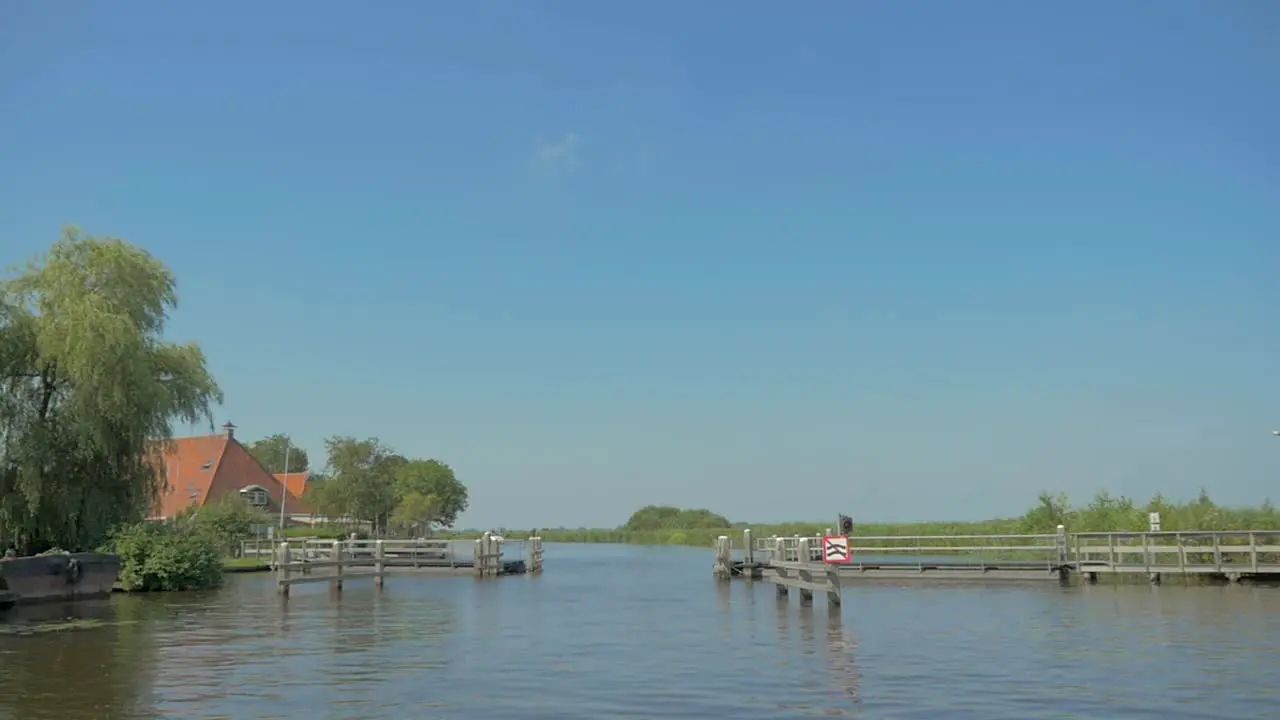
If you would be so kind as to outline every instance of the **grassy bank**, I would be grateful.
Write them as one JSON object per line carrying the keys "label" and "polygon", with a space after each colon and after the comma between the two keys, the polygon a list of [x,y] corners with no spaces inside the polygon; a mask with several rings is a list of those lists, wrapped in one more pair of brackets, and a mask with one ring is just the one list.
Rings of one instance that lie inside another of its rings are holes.
{"label": "grassy bank", "polygon": [[263,571],[270,568],[270,563],[268,559],[255,557],[244,557],[242,558],[227,558],[222,560],[222,570],[225,572],[234,572],[239,573],[248,572]]}

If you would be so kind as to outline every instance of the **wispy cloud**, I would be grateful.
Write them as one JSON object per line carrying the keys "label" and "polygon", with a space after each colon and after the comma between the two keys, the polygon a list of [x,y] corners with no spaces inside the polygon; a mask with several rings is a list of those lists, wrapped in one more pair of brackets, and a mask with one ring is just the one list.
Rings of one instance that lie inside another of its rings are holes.
{"label": "wispy cloud", "polygon": [[575,133],[569,133],[557,141],[550,141],[538,140],[535,146],[534,159],[541,167],[568,172],[576,171],[584,165],[579,152],[581,138]]}

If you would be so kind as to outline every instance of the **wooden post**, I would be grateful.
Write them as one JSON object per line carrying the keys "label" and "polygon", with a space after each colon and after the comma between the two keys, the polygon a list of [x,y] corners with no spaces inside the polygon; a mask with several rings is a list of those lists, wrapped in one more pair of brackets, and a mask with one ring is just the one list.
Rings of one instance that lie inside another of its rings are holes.
{"label": "wooden post", "polygon": [[1056,530],[1057,571],[1058,577],[1060,582],[1067,582],[1070,577],[1069,573],[1068,550],[1068,541],[1064,524],[1058,524]]}
{"label": "wooden post", "polygon": [[729,537],[722,534],[716,538],[714,546],[715,548],[715,562],[713,574],[717,579],[724,580],[729,580],[731,576],[731,547]]}
{"label": "wooden post", "polygon": [[[774,565],[785,561],[785,538],[775,537],[774,542]],[[787,597],[789,593],[788,587],[780,583],[776,585],[776,592],[779,597]],[[779,572],[785,572],[785,570],[775,569],[775,574]]]}
{"label": "wooden post", "polygon": [[335,540],[332,544],[332,550],[330,559],[335,562],[333,580],[331,586],[334,591],[342,591],[343,581],[343,566],[344,554],[343,549],[344,543],[340,540]]}
{"label": "wooden post", "polygon": [[503,536],[499,535],[495,536],[491,536],[493,561],[492,573],[495,578],[502,573],[504,567],[503,562],[502,547],[504,540]]}
{"label": "wooden post", "polygon": [[[811,562],[810,541],[808,537],[799,539],[797,546],[797,551],[798,563],[807,564]],[[800,600],[802,604],[811,603],[813,598],[813,590],[806,588],[800,588]],[[812,574],[806,570],[802,569],[798,571],[799,578],[804,581],[812,581]]]}
{"label": "wooden post", "polygon": [[1255,532],[1251,531],[1248,534],[1250,557],[1250,561],[1251,571],[1256,574],[1258,571],[1258,553],[1256,536]]}
{"label": "wooden post", "polygon": [[479,577],[484,577],[489,573],[491,560],[490,555],[492,551],[492,535],[489,531],[485,531],[477,542],[477,555],[476,560]]}
{"label": "wooden post", "polygon": [[288,541],[280,542],[276,556],[276,563],[278,591],[282,596],[288,597],[290,585],[288,581],[290,576],[290,549]]}
{"label": "wooden post", "polygon": [[385,567],[385,547],[383,539],[377,539],[375,543],[375,584],[377,588],[383,588],[385,583],[384,579]]}
{"label": "wooden post", "polygon": [[834,608],[839,609],[842,604],[842,588],[837,565],[827,565],[827,576],[828,590],[827,595],[829,608]]}
{"label": "wooden post", "polygon": [[540,573],[542,569],[542,538],[537,535],[529,537],[530,561],[529,571],[532,573]]}

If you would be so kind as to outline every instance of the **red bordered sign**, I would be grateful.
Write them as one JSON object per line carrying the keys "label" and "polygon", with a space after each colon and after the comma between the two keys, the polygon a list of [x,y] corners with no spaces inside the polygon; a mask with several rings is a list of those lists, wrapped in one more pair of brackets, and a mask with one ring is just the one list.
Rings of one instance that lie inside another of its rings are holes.
{"label": "red bordered sign", "polygon": [[841,535],[839,536],[824,536],[822,544],[823,552],[823,562],[829,564],[851,564],[852,560],[849,545],[849,541],[847,536]]}

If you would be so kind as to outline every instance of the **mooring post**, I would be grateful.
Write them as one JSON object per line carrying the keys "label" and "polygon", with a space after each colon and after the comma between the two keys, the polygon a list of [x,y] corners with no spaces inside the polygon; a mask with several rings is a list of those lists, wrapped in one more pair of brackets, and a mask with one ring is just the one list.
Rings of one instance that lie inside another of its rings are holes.
{"label": "mooring post", "polygon": [[287,597],[289,593],[290,559],[290,547],[288,541],[280,542],[276,555],[276,563],[278,591],[281,595]]}
{"label": "mooring post", "polygon": [[715,551],[715,563],[713,571],[714,577],[720,580],[729,580],[731,572],[730,569],[731,565],[730,560],[731,552],[729,540],[728,536],[721,535],[716,537],[714,545]]}
{"label": "mooring post", "polygon": [[1068,544],[1065,526],[1062,524],[1058,524],[1056,530],[1056,549],[1059,581],[1067,581],[1069,577],[1068,554]]}
{"label": "mooring post", "polygon": [[383,539],[377,539],[375,543],[375,584],[378,589],[384,587],[385,559],[385,547]]}
{"label": "mooring post", "polygon": [[[808,537],[798,539],[797,548],[798,562],[802,564],[802,568],[811,562],[810,541]],[[800,588],[800,600],[802,604],[812,603],[813,597],[813,590],[806,588]],[[812,582],[812,574],[806,569],[800,569],[798,573],[800,580]]]}
{"label": "mooring post", "polygon": [[480,577],[484,577],[489,573],[490,567],[493,541],[492,540],[492,532],[486,531],[482,534],[480,541],[480,553],[478,559],[480,563]]}
{"label": "mooring post", "polygon": [[343,575],[343,558],[344,554],[343,550],[344,542],[340,540],[334,540],[332,546],[331,559],[334,563],[335,572],[331,586],[334,591],[342,591]]}
{"label": "mooring post", "polygon": [[[786,568],[776,567],[785,560],[785,539],[775,536],[774,541],[774,552],[773,559],[775,578],[778,573],[786,573]],[[778,597],[787,597],[789,593],[788,587],[783,584],[779,583],[775,585]]]}
{"label": "mooring post", "polygon": [[745,554],[744,557],[745,564],[744,571],[745,576],[750,577],[750,570],[754,563],[754,548],[751,529],[747,528],[743,532]]}
{"label": "mooring post", "polygon": [[473,567],[478,576],[483,576],[484,548],[484,536],[475,540],[474,545]]}
{"label": "mooring post", "polygon": [[826,575],[828,588],[827,595],[829,608],[834,608],[839,609],[842,604],[842,590],[837,565],[831,564],[826,565]]}

